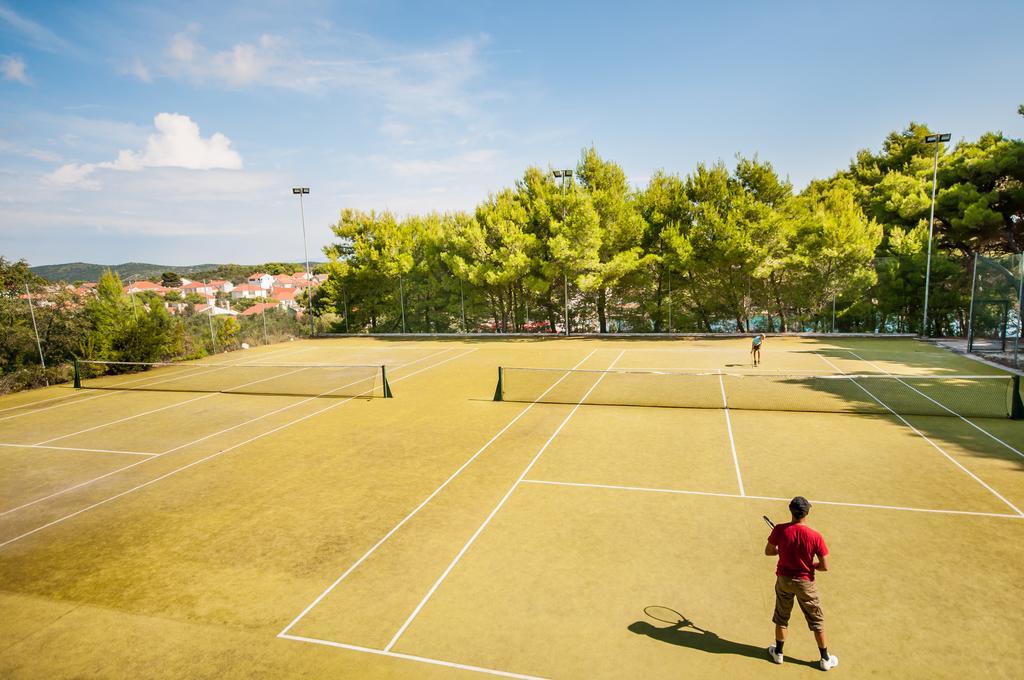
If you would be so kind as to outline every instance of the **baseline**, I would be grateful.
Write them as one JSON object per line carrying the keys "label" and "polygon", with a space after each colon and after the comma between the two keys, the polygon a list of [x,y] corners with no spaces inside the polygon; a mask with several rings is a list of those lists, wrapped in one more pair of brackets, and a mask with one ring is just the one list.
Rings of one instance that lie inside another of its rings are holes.
{"label": "baseline", "polygon": [[540,676],[533,676],[460,663],[441,660],[397,652],[381,650],[314,638],[280,633],[277,637],[290,640],[322,645],[353,651],[441,666],[457,669],[476,672],[503,677],[515,678],[523,680],[545,680]]}

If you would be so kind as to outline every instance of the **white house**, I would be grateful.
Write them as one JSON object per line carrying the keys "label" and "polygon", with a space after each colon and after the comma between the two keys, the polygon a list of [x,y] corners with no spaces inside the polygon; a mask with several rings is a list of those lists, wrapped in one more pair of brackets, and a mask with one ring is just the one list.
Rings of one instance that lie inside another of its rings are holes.
{"label": "white house", "polygon": [[219,292],[229,293],[234,289],[234,285],[231,281],[223,280],[209,280],[209,285]]}
{"label": "white house", "polygon": [[265,297],[267,293],[265,289],[260,286],[251,284],[241,284],[233,288],[230,293],[232,299],[253,298]]}
{"label": "white house", "polygon": [[179,290],[184,294],[195,293],[204,296],[214,295],[215,291],[213,286],[203,282],[195,281],[182,285]]}
{"label": "white house", "polygon": [[251,274],[248,278],[248,284],[258,286],[265,290],[268,290],[272,288],[274,284],[274,277],[266,273],[259,272]]}

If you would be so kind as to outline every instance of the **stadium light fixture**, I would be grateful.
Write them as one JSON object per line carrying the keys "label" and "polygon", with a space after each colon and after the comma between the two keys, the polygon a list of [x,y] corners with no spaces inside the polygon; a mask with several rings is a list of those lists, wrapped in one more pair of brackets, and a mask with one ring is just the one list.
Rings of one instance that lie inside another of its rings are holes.
{"label": "stadium light fixture", "polygon": [[952,133],[940,133],[925,136],[925,143],[935,143],[935,151],[933,165],[933,186],[931,200],[926,267],[926,279],[925,283],[923,317],[921,332],[921,337],[927,337],[928,329],[928,312],[930,281],[930,273],[935,207],[937,184],[937,162],[941,143],[950,141]]}
{"label": "stadium light fixture", "polygon": [[[308,255],[308,250],[302,196],[310,193],[309,187],[293,187],[292,190],[293,195],[297,195],[299,199],[305,261],[305,270],[307,283],[312,283],[310,267]],[[315,332],[312,303],[312,285],[306,287],[307,301],[307,311],[310,318],[310,337],[313,337]]]}

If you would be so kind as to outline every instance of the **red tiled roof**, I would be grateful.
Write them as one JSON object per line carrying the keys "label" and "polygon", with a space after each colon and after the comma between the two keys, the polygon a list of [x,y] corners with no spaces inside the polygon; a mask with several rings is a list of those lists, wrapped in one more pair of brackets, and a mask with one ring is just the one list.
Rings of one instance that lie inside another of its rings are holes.
{"label": "red tiled roof", "polygon": [[250,316],[262,313],[265,310],[275,309],[278,305],[275,303],[259,303],[252,306],[239,314],[242,316]]}
{"label": "red tiled roof", "polygon": [[296,289],[280,288],[276,288],[272,289],[272,298],[280,301],[294,300],[296,292]]}
{"label": "red tiled roof", "polygon": [[262,287],[254,285],[248,284],[242,284],[234,287],[232,292],[238,291],[240,292],[244,292],[248,291],[253,292],[259,292],[264,290]]}

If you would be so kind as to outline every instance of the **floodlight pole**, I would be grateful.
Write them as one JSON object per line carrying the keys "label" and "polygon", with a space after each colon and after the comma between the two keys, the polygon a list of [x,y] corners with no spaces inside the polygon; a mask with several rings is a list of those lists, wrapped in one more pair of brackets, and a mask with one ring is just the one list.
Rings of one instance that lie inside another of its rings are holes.
{"label": "floodlight pole", "polygon": [[[208,312],[208,317],[212,344],[215,354],[217,350],[217,345],[212,321],[215,305],[209,305]],[[207,281],[204,279],[204,288],[208,291],[209,287]],[[207,301],[210,301],[207,296]]]}
{"label": "floodlight pole", "polygon": [[933,186],[931,198],[926,268],[926,274],[923,317],[921,332],[921,337],[927,337],[928,331],[928,312],[930,281],[931,253],[932,249],[935,203],[937,187],[937,164],[940,148],[940,143],[950,141],[951,133],[940,133],[926,136],[925,143],[935,143],[935,151],[933,163]]}
{"label": "floodlight pole", "polygon": [[[562,222],[564,227],[566,216],[565,194],[566,182],[572,182],[573,172],[570,168],[562,170],[553,170],[553,176],[560,181],[563,198],[562,215]],[[567,277],[567,266],[563,266],[564,302],[564,336],[570,336],[569,317],[568,286]]]}
{"label": "floodlight pole", "polygon": [[307,309],[310,319],[310,337],[315,336],[314,316],[312,306],[312,285],[305,224],[304,219],[304,208],[302,196],[311,193],[308,187],[293,187],[291,192],[299,197],[301,223],[302,227],[305,264],[306,281],[310,284],[306,289],[307,295]]}
{"label": "floodlight pole", "polygon": [[837,295],[833,294],[832,305],[832,334],[836,333],[836,296]]}
{"label": "floodlight pole", "polygon": [[35,315],[29,284],[26,281],[25,285],[26,295],[28,303],[35,336],[37,343],[37,348],[39,353],[41,365],[44,371],[44,381],[48,387],[48,380],[45,376],[45,371],[46,367]]}

